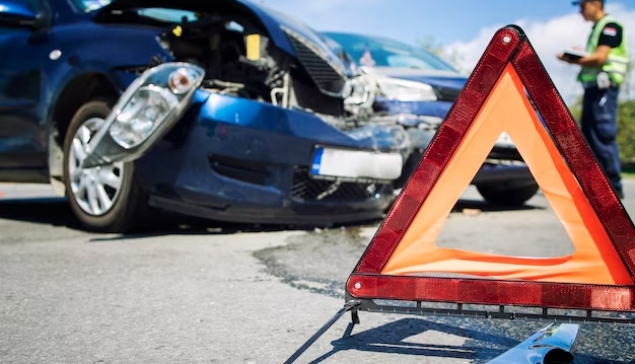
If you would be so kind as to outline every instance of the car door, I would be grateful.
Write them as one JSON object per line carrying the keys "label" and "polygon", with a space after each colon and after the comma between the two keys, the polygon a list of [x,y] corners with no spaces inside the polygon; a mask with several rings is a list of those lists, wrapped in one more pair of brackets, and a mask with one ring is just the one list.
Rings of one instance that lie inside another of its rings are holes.
{"label": "car door", "polygon": [[[50,56],[46,53],[47,45],[50,41],[50,35],[47,29],[36,30],[31,28],[0,24],[0,180],[19,182],[36,182],[46,177],[47,155],[47,131],[42,124],[42,61]],[[50,11],[46,0],[24,0],[29,8],[36,12],[45,7]]]}

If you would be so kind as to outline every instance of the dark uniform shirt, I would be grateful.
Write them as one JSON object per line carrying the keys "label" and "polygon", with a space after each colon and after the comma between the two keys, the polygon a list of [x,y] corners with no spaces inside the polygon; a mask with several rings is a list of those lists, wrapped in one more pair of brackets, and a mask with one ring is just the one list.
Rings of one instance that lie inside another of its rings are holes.
{"label": "dark uniform shirt", "polygon": [[618,47],[622,43],[623,35],[623,28],[614,22],[610,22],[605,25],[604,29],[600,35],[598,42],[598,46],[604,45],[608,46],[612,48]]}

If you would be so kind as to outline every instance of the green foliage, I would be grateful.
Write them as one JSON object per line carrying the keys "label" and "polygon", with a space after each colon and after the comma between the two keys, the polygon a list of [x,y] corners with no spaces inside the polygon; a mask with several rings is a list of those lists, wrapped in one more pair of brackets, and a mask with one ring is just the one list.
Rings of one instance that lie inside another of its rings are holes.
{"label": "green foliage", "polygon": [[635,100],[629,100],[620,103],[618,110],[618,116],[617,120],[618,132],[617,140],[620,150],[620,157],[623,163],[628,165],[635,163]]}
{"label": "green foliage", "polygon": [[579,96],[574,104],[569,107],[571,113],[578,126],[582,125],[581,124],[582,106],[583,97]]}
{"label": "green foliage", "polygon": [[[617,125],[618,129],[617,140],[620,151],[620,158],[623,164],[627,165],[631,165],[635,164],[635,100],[620,101],[618,108]],[[570,111],[579,126],[580,125],[582,109],[582,97],[580,96],[574,104],[570,106]]]}
{"label": "green foliage", "polygon": [[629,66],[629,70],[627,73],[624,84],[623,84],[620,92],[620,96],[622,100],[631,100],[635,99],[635,58],[633,58]]}

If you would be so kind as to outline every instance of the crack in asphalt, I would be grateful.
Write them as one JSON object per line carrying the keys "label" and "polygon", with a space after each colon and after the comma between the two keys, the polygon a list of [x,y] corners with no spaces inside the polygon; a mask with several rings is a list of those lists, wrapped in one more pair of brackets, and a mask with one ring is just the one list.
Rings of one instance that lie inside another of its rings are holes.
{"label": "crack in asphalt", "polygon": [[[349,337],[332,342],[333,350],[322,359],[342,350],[378,351],[428,357],[446,357],[467,360],[471,363],[485,363],[515,346],[538,330],[548,325],[547,321],[494,320],[438,316],[430,317],[416,316],[403,318],[376,328],[366,329]],[[345,281],[364,252],[371,238],[368,233],[364,234],[361,228],[342,228],[315,231],[289,237],[285,245],[256,251],[252,254],[262,263],[264,272],[297,289],[344,300]],[[608,324],[587,324],[580,327],[578,348],[574,364],[635,364],[635,329]],[[412,344],[404,340],[431,330],[461,337],[465,340],[462,345],[454,346]],[[622,318],[628,315],[616,314]],[[389,348],[378,349],[385,346]]]}
{"label": "crack in asphalt", "polygon": [[[301,261],[303,256],[308,256],[322,250],[327,254],[341,257],[346,256],[338,253],[345,253],[350,256],[361,256],[368,243],[369,238],[361,234],[361,229],[357,227],[332,230],[320,230],[288,238],[288,244],[282,246],[269,248],[252,253],[264,266],[264,272],[278,278],[283,282],[291,287],[344,300],[345,280],[354,267],[355,263],[336,267],[331,266],[331,270],[327,269],[320,272],[320,265],[330,260],[312,259],[317,265],[311,266]],[[324,277],[323,272],[330,272],[332,277]],[[348,266],[349,272],[343,268]]]}

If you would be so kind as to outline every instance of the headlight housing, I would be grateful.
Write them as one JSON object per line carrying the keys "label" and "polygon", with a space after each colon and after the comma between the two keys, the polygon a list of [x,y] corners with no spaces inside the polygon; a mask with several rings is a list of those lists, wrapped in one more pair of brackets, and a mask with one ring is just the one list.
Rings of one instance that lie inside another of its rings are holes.
{"label": "headlight housing", "polygon": [[124,107],[120,114],[116,117],[113,123],[109,128],[109,132],[114,141],[124,148],[129,149],[136,147],[148,138],[148,137],[157,127],[178,105],[178,99],[166,89],[152,85],[140,87],[135,94]]}
{"label": "headlight housing", "polygon": [[371,86],[371,82],[363,76],[359,76],[348,80],[345,84],[344,92],[343,92],[346,96],[345,103],[351,105],[362,105],[367,103],[372,102],[374,94],[374,90]]}
{"label": "headlight housing", "polygon": [[109,128],[110,135],[117,144],[126,149],[135,148],[145,141],[167,120],[186,106],[192,93],[200,83],[204,75],[204,71],[197,66],[188,64],[173,64],[167,63],[151,69],[149,74],[144,74],[138,81],[142,81],[137,85],[133,84],[123,96],[117,106],[122,106],[113,110],[116,114],[112,124]]}
{"label": "headlight housing", "polygon": [[390,100],[409,101],[436,101],[437,97],[433,88],[428,84],[420,82],[404,80],[387,77],[377,77],[377,83],[382,95]]}
{"label": "headlight housing", "polygon": [[203,69],[195,65],[187,63],[176,62],[165,63],[147,70],[128,87],[114,107],[103,126],[95,135],[89,144],[87,152],[88,156],[83,162],[83,167],[88,168],[120,161],[129,161],[140,157],[180,119],[190,103],[196,90],[202,82],[205,74]]}

